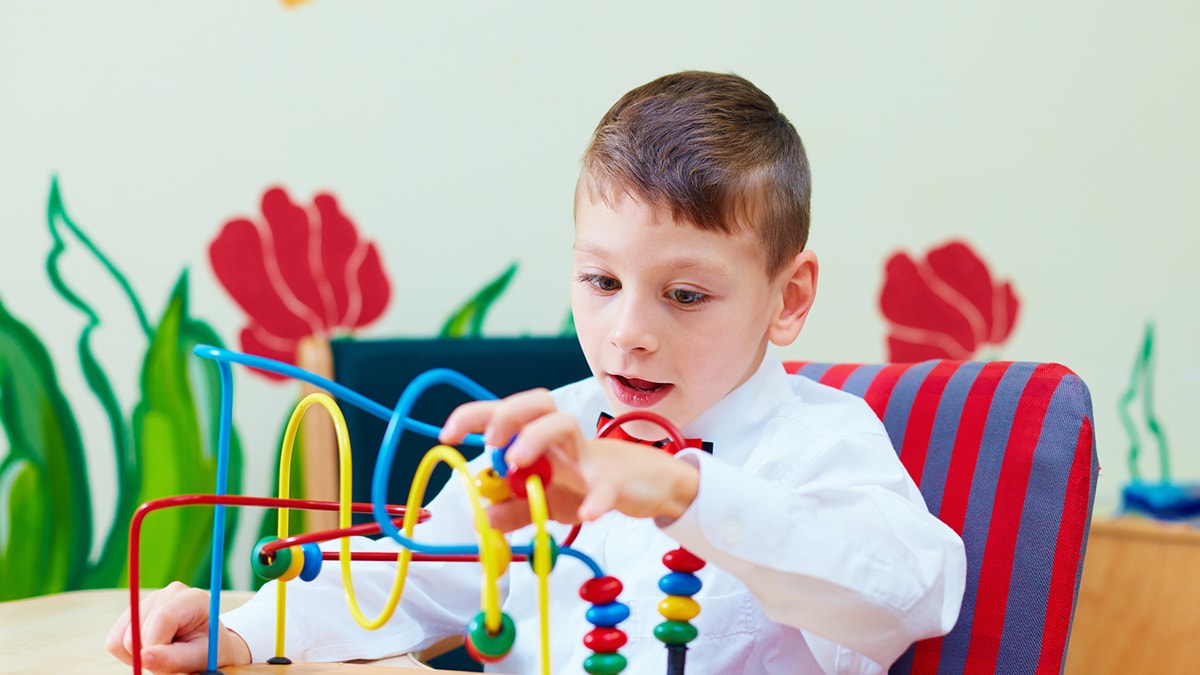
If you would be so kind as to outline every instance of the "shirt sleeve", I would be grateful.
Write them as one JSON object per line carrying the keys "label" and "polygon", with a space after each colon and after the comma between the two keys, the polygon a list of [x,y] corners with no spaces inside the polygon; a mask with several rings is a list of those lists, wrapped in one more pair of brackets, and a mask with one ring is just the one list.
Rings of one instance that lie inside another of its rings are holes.
{"label": "shirt sleeve", "polygon": [[809,646],[829,670],[842,669],[834,661],[846,659],[833,648],[839,644],[887,668],[916,640],[947,633],[957,620],[965,579],[965,555],[960,537],[930,513],[884,434],[858,434],[818,439],[800,425],[783,423],[765,434],[761,446],[770,449],[743,467],[732,466],[715,457],[689,449],[677,456],[700,468],[699,495],[685,513],[672,523],[659,523],[665,533],[702,558],[742,580],[769,618],[819,639]]}
{"label": "shirt sleeve", "polygon": [[[354,659],[377,659],[422,649],[445,637],[459,633],[478,610],[479,571],[477,566],[443,562],[411,561],[396,610],[384,625],[371,631],[359,626],[349,607],[348,596],[352,591],[366,620],[377,620],[399,581],[396,562],[355,561],[351,566],[352,587],[344,582],[339,561],[326,560],[318,577],[311,582],[295,580],[286,583],[285,656],[294,660],[339,661]],[[469,544],[476,542],[468,502],[457,472],[428,507],[432,518],[414,529],[414,540],[422,543]],[[281,584],[274,581],[266,583],[247,604],[222,614],[222,622],[246,641],[254,662],[261,662],[275,655],[276,599]],[[351,539],[351,550],[399,552],[400,546],[388,537],[377,540],[360,537]],[[322,550],[340,550],[339,540],[322,544]],[[501,596],[507,593],[506,580],[502,579]]]}

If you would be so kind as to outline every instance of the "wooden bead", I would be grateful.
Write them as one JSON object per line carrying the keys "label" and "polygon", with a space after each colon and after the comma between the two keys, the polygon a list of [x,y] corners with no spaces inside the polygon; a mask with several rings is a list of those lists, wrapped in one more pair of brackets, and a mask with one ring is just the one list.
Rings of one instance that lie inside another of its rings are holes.
{"label": "wooden bead", "polygon": [[698,631],[694,625],[690,623],[677,621],[667,621],[657,625],[653,630],[655,637],[665,644],[685,644],[695,639],[698,633]]}
{"label": "wooden bead", "polygon": [[507,466],[506,459],[507,447],[503,448],[496,448],[492,451],[491,458],[492,467],[496,474],[503,478],[507,476]]}
{"label": "wooden bead", "polygon": [[467,640],[482,657],[494,659],[503,658],[511,649],[515,641],[516,633],[515,625],[511,617],[501,612],[501,626],[499,631],[493,634],[488,631],[486,625],[486,612],[479,612],[467,626]]}
{"label": "wooden bead", "polygon": [[623,584],[618,578],[609,576],[595,577],[584,582],[580,587],[579,594],[582,599],[596,605],[605,604],[615,601],[623,589]]}
{"label": "wooden bead", "polygon": [[292,546],[287,549],[291,559],[289,566],[279,578],[280,581],[289,581],[298,577],[303,569],[305,561],[303,553],[298,546]]}
{"label": "wooden bead", "polygon": [[318,544],[314,542],[309,542],[300,546],[302,553],[303,551],[304,565],[298,577],[304,582],[312,581],[318,576],[321,570],[323,562],[322,553]]}
{"label": "wooden bead", "polygon": [[691,573],[683,572],[671,572],[661,578],[658,583],[660,590],[669,595],[682,596],[693,596],[701,589],[702,583],[699,577]]}
{"label": "wooden bead", "polygon": [[630,611],[628,606],[619,602],[613,602],[600,605],[594,605],[587,610],[585,614],[587,620],[595,626],[606,627],[612,627],[629,617]]}
{"label": "wooden bead", "polygon": [[549,486],[552,475],[552,467],[547,457],[543,456],[529,466],[509,470],[505,477],[512,494],[518,498],[527,499],[526,480],[530,475],[537,475],[541,480],[543,487]]}
{"label": "wooden bead", "polygon": [[498,530],[489,527],[481,533],[480,546],[480,561],[484,566],[489,579],[499,579],[508,569],[511,562],[512,554],[509,544]]}
{"label": "wooden bead", "polygon": [[480,471],[475,477],[474,482],[481,495],[493,503],[500,503],[513,499],[513,494],[504,478],[497,474],[493,468],[489,467]]}
{"label": "wooden bead", "polygon": [[479,653],[473,645],[469,637],[464,639],[464,649],[472,659],[480,663],[492,663],[500,661],[504,657],[490,657]]}
{"label": "wooden bead", "polygon": [[706,563],[695,555],[682,548],[677,548],[664,554],[662,561],[665,566],[672,571],[681,572],[693,573],[703,568]]}
{"label": "wooden bead", "polygon": [[[553,570],[559,554],[559,547],[555,539],[551,536],[547,535],[549,542],[549,570]],[[535,565],[537,555],[536,548],[530,552],[527,559],[530,565],[534,570],[536,575],[537,569]]]}
{"label": "wooden bead", "polygon": [[615,627],[597,627],[585,634],[583,644],[594,652],[615,652],[627,643],[628,638],[625,632]]}
{"label": "wooden bead", "polygon": [[287,548],[278,550],[269,558],[262,553],[263,547],[268,543],[277,541],[278,537],[268,535],[260,539],[252,549],[251,558],[252,570],[260,577],[268,580],[277,579],[286,572],[291,564],[291,551]]}
{"label": "wooden bead", "polygon": [[591,675],[615,675],[623,671],[627,665],[627,661],[625,657],[618,653],[597,653],[589,656],[584,660],[583,666],[585,671]]}
{"label": "wooden bead", "polygon": [[689,621],[700,613],[700,605],[690,597],[678,596],[669,596],[658,603],[658,612],[665,618],[671,621]]}

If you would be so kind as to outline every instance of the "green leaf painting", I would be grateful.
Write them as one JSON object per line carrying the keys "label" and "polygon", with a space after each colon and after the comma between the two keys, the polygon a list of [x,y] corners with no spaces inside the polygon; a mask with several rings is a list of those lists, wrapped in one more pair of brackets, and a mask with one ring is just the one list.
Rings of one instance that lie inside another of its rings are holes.
{"label": "green leaf painting", "polygon": [[[132,414],[135,446],[142,474],[136,503],[173,495],[210,493],[216,482],[216,419],[203,420],[201,412],[218,410],[219,388],[194,390],[190,370],[193,364],[192,350],[199,337],[211,344],[212,333],[189,319],[187,308],[187,274],[180,277],[146,354],[141,381],[142,398]],[[143,585],[156,585],[153,580],[179,579],[202,586],[208,569],[206,554],[211,541],[212,509],[167,509],[148,517],[142,532],[143,542],[168,555],[144,555],[142,562]],[[235,439],[231,439],[230,459],[241,456]],[[214,372],[203,381],[216,382]],[[231,482],[231,491],[236,492],[240,485]],[[207,397],[199,406],[197,396]],[[205,366],[215,371],[216,364]]]}
{"label": "green leaf painting", "polygon": [[478,337],[482,335],[483,321],[492,305],[504,291],[516,273],[518,265],[514,262],[495,279],[486,285],[466,302],[462,307],[453,312],[440,331],[439,337],[445,338]]}
{"label": "green leaf painting", "polygon": [[91,517],[83,449],[79,432],[59,384],[49,355],[37,336],[0,304],[0,418],[8,450],[0,466],[0,572],[0,601],[75,588],[82,584],[91,540]]}
{"label": "green leaf painting", "polygon": [[[90,394],[107,419],[116,470],[117,497],[112,527],[104,533],[99,559],[88,561],[95,534],[85,449],[72,406],[59,384],[51,358],[42,340],[0,302],[0,420],[6,444],[0,462],[0,601],[80,588],[117,586],[128,582],[128,526],[134,510],[144,500],[169,494],[210,493],[215,483],[216,414],[220,392],[215,365],[192,358],[190,349],[197,343],[222,344],[210,326],[189,316],[187,274],[182,274],[157,325],[149,318],[129,281],[68,214],[58,180],[53,179],[47,204],[47,226],[52,242],[45,264],[49,282],[68,308],[84,317],[84,325],[74,344],[79,367]],[[135,319],[127,342],[145,344],[139,400],[130,408],[123,406],[92,338],[105,323],[86,296],[95,289],[89,284],[72,284],[67,259],[90,265],[115,286]],[[201,584],[209,562],[212,508],[171,509],[147,518],[143,541],[170,554],[145,556],[141,584],[156,587],[175,579]],[[229,490],[241,489],[241,455],[236,434],[231,438]],[[237,519],[228,518],[226,536],[231,536]]]}
{"label": "green leaf painting", "polygon": [[1166,437],[1154,409],[1154,324],[1148,321],[1144,327],[1143,338],[1133,365],[1128,386],[1120,398],[1118,413],[1130,444],[1127,460],[1131,480],[1141,482],[1139,460],[1143,443],[1141,431],[1134,420],[1139,407],[1146,432],[1154,441],[1158,458],[1159,480],[1163,483],[1170,483],[1170,455]]}

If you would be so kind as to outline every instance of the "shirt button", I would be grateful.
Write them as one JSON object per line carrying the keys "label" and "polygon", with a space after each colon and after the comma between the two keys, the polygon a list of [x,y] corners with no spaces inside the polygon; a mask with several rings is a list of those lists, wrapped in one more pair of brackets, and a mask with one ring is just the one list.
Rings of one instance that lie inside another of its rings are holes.
{"label": "shirt button", "polygon": [[626,529],[631,531],[635,529],[637,525],[637,520],[633,518],[627,518],[625,525]]}
{"label": "shirt button", "polygon": [[742,539],[742,528],[740,524],[736,522],[726,522],[722,528],[722,537],[727,544],[736,544]]}

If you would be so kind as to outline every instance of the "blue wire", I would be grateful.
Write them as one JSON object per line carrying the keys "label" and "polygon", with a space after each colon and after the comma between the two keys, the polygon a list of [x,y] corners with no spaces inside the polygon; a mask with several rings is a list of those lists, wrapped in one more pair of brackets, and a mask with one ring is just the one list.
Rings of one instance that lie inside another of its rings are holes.
{"label": "blue wire", "polygon": [[[393,416],[393,411],[371,399],[356,392],[343,385],[290,364],[267,358],[228,350],[209,345],[198,345],[193,348],[194,355],[213,360],[237,363],[248,367],[275,373],[319,387],[328,391],[338,398],[384,421],[389,421]],[[408,429],[430,438],[437,438],[441,430],[439,427],[405,417],[401,422]],[[480,434],[469,434],[463,441],[463,445],[480,446],[485,445]],[[497,398],[489,393],[485,398]]]}
{"label": "blue wire", "polygon": [[[224,538],[225,532],[225,505],[217,504],[214,508],[213,536],[210,581],[210,600],[207,672],[216,672],[217,668],[220,604],[220,594],[223,587]],[[216,496],[224,496],[227,491],[228,462],[232,412],[232,375],[229,363],[222,361],[217,361],[221,386],[217,472]]]}

